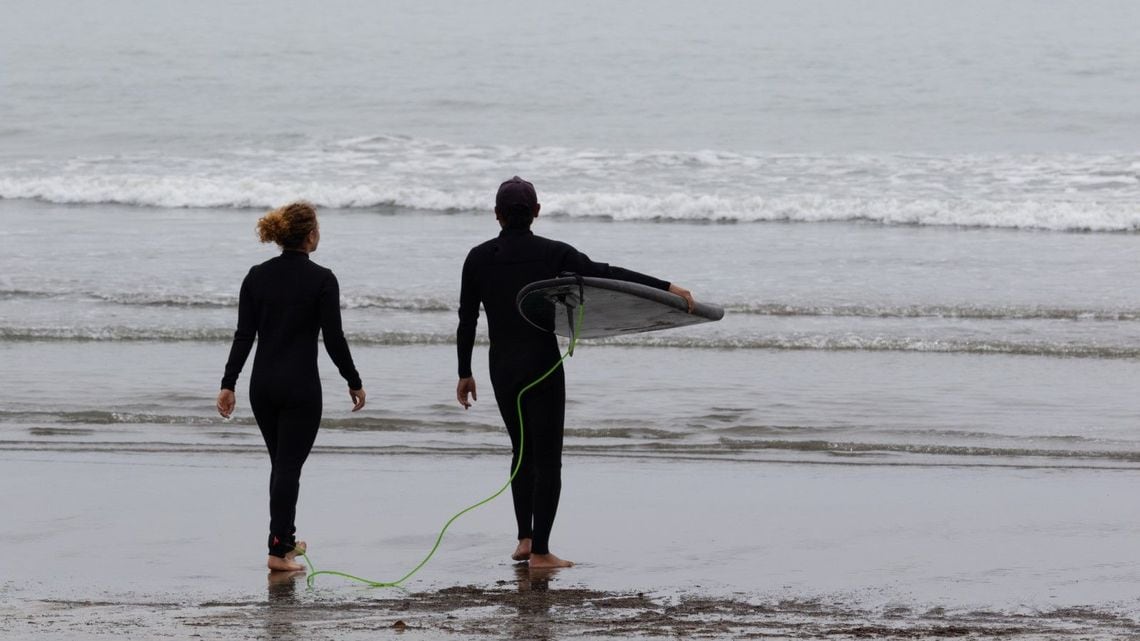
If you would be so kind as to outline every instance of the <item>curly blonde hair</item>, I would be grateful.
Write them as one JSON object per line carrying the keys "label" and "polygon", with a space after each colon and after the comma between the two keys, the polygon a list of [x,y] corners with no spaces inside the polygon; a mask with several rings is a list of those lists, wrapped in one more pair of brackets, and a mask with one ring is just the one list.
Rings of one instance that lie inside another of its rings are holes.
{"label": "curly blonde hair", "polygon": [[318,227],[315,207],[310,203],[303,201],[298,201],[278,208],[271,211],[257,221],[257,230],[261,243],[274,242],[286,249],[295,249],[300,247],[311,232]]}

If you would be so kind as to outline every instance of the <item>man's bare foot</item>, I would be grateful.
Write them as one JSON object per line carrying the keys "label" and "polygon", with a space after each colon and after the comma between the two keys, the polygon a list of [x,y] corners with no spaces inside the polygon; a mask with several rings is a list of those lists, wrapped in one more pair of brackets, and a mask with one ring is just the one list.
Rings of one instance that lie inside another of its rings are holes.
{"label": "man's bare foot", "polygon": [[573,562],[561,559],[553,554],[531,554],[529,560],[529,567],[533,569],[564,568],[574,566]]}
{"label": "man's bare foot", "polygon": [[270,555],[267,560],[267,566],[270,571],[277,572],[293,572],[302,571],[305,569],[303,565],[287,559]]}
{"label": "man's bare foot", "polygon": [[511,556],[512,560],[519,561],[526,561],[531,558],[531,553],[532,539],[528,538],[519,539],[516,549]]}

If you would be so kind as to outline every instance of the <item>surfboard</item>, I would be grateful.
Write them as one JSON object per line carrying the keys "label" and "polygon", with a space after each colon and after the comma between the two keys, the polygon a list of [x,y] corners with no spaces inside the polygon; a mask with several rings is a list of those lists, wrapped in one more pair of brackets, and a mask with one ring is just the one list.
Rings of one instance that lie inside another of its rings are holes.
{"label": "surfboard", "polygon": [[690,314],[684,298],[666,291],[631,282],[600,278],[568,276],[531,283],[519,292],[516,301],[520,314],[535,327],[567,337],[572,336],[578,302],[585,301],[584,313],[579,338],[597,338],[667,329],[720,320],[724,314],[723,308],[714,304],[698,302]]}

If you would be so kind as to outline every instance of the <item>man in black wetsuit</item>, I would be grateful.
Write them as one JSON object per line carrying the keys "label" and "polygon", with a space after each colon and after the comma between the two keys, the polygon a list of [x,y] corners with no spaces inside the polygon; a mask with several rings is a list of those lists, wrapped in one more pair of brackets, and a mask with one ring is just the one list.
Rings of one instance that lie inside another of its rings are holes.
{"label": "man in black wetsuit", "polygon": [[[477,397],[471,362],[480,303],[486,311],[490,341],[489,359],[491,380],[498,405],[512,442],[512,471],[518,462],[520,427],[515,403],[519,391],[542,374],[561,358],[555,335],[535,328],[518,313],[515,300],[519,291],[529,283],[558,276],[562,272],[635,282],[679,294],[693,306],[693,298],[688,290],[647,275],[593,261],[568,244],[533,235],[529,228],[540,210],[533,184],[516,176],[500,185],[496,198],[495,214],[502,230],[498,236],[470,250],[463,267],[457,336],[458,368],[457,401],[467,409]],[[528,562],[532,568],[568,567],[573,564],[550,553],[549,538],[559,502],[565,402],[565,378],[561,368],[523,396],[522,407],[526,434],[523,461],[511,487],[518,529],[518,545],[511,558]]]}

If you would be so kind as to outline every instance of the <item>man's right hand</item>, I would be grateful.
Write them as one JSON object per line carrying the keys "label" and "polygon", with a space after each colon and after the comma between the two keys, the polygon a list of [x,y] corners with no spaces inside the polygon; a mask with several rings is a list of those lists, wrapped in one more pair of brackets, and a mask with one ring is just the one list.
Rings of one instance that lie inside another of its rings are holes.
{"label": "man's right hand", "polygon": [[[476,384],[474,377],[467,377],[459,379],[456,390],[456,397],[459,404],[468,409],[473,401],[477,401]],[[469,393],[471,398],[468,400]]]}
{"label": "man's right hand", "polygon": [[350,397],[353,403],[353,407],[351,411],[354,412],[358,411],[365,406],[366,393],[364,389],[362,388],[355,390],[349,389]]}

